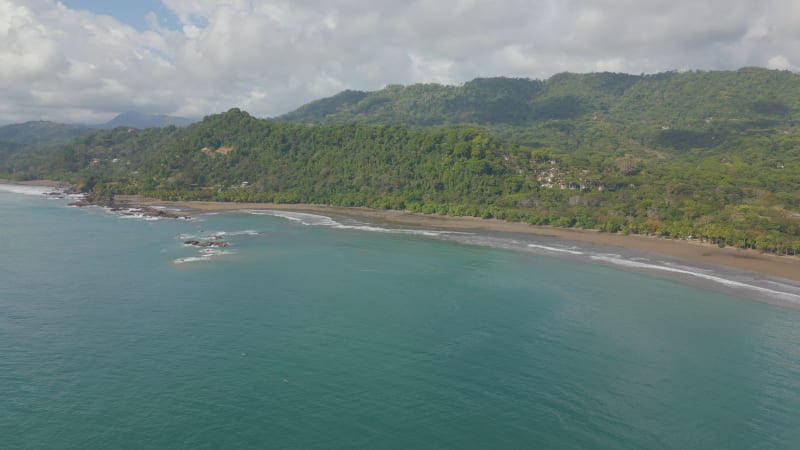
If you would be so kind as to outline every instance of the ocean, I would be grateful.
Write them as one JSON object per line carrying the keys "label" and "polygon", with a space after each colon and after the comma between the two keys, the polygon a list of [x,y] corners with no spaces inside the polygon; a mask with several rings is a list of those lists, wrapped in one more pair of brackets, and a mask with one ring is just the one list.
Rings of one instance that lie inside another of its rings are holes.
{"label": "ocean", "polygon": [[[45,198],[39,188],[2,186],[0,198],[0,449],[206,448],[390,449],[578,448],[582,449],[797,448],[800,443],[800,309],[767,303],[794,303],[800,293],[797,285],[717,268],[693,267],[668,259],[540,237],[391,227],[344,218],[280,211],[246,211],[200,214],[189,220],[121,216],[99,208],[68,208],[66,200]],[[191,240],[226,240],[225,248],[184,245]]]}

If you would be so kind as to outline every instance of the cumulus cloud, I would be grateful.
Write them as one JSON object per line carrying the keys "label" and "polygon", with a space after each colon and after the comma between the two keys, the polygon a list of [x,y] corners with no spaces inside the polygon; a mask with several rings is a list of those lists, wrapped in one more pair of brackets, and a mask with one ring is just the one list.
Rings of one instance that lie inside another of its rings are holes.
{"label": "cumulus cloud", "polygon": [[735,69],[746,65],[798,71],[800,48],[800,6],[796,0],[660,0],[644,2],[633,0],[364,0],[162,0],[164,7],[178,18],[178,26],[166,27],[153,12],[147,16],[148,30],[138,30],[113,18],[71,9],[54,0],[0,0],[0,124],[37,118],[71,122],[98,122],[124,111],[134,110],[196,117],[238,106],[262,117],[283,113],[305,102],[346,89],[375,89],[390,83],[438,82],[460,83],[478,76],[500,75],[543,78],[559,72],[620,71],[634,73],[681,69]]}

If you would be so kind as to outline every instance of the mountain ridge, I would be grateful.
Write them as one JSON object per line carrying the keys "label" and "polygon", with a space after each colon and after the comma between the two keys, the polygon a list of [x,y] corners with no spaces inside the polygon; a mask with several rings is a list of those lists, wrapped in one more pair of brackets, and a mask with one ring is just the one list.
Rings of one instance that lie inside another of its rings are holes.
{"label": "mountain ridge", "polygon": [[[754,68],[743,68],[736,71],[714,71],[666,72],[648,75],[634,75],[608,72],[581,74],[565,73],[555,75],[545,80],[506,77],[478,78],[457,86],[433,84],[393,85],[372,92],[345,90],[333,96],[308,103],[288,113],[275,117],[275,120],[305,123],[335,123],[351,121],[361,123],[392,123],[413,126],[431,126],[467,123],[482,125],[529,125],[551,120],[564,120],[593,117],[599,114],[615,120],[662,120],[674,124],[698,123],[707,119],[728,120],[742,118],[741,111],[762,119],[776,120],[800,114],[800,75],[791,72]],[[674,111],[676,104],[697,106],[691,111]],[[763,86],[774,86],[772,90],[763,90]]]}

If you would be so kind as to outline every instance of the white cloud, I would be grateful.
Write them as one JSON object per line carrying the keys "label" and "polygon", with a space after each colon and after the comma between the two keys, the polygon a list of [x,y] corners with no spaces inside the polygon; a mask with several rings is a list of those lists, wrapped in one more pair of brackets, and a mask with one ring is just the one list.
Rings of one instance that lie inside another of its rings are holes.
{"label": "white cloud", "polygon": [[794,0],[660,0],[644,2],[633,0],[389,0],[161,0],[180,22],[176,29],[165,29],[154,13],[147,16],[148,31],[137,30],[110,17],[72,10],[53,0],[0,0],[0,123],[43,118],[74,122],[102,121],[122,111],[137,110],[192,116],[199,116],[237,106],[261,116],[283,113],[305,102],[346,89],[374,89],[390,83],[435,82],[459,83],[480,76],[504,75],[543,78],[562,71],[599,71],[654,72],[673,69],[734,69],[745,65],[797,70],[800,63],[791,56],[800,54],[800,4]]}
{"label": "white cloud", "polygon": [[771,69],[782,70],[794,70],[795,66],[783,55],[778,55],[769,59],[767,63],[767,67]]}

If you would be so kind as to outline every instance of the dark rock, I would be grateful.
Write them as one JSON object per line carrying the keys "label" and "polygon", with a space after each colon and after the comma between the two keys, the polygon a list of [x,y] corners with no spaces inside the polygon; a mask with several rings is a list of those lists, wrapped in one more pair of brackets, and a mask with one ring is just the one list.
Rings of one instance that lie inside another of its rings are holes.
{"label": "dark rock", "polygon": [[190,214],[168,211],[151,207],[145,206],[140,207],[136,205],[124,203],[120,204],[116,203],[113,198],[97,197],[90,196],[68,204],[68,205],[81,207],[94,205],[109,208],[110,211],[119,213],[125,215],[142,215],[148,217],[153,217],[179,219],[187,219],[192,218]]}

